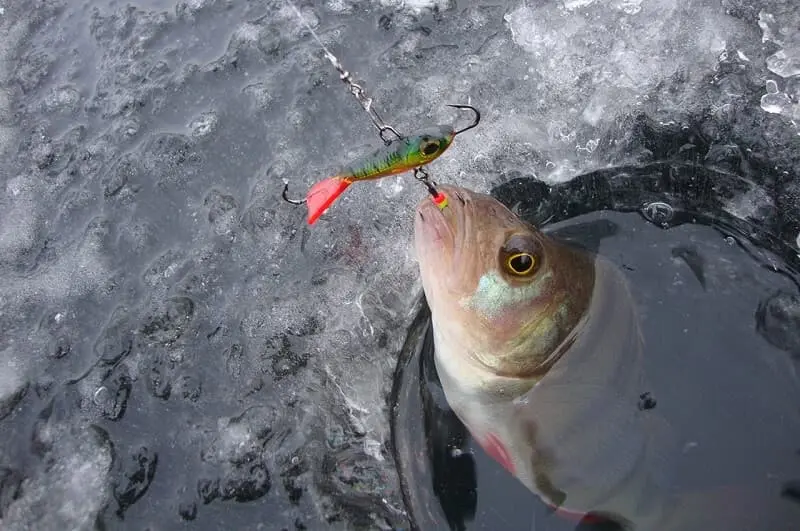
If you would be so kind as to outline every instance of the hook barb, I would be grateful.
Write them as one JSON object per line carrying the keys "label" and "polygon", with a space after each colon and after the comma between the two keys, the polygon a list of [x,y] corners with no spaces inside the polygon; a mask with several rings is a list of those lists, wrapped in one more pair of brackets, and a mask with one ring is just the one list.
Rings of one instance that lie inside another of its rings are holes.
{"label": "hook barb", "polygon": [[480,112],[476,108],[469,105],[451,104],[447,105],[454,108],[471,110],[475,115],[474,122],[470,125],[460,130],[454,132],[454,135],[457,135],[477,126],[480,122],[481,116]]}
{"label": "hook barb", "polygon": [[288,182],[286,182],[284,188],[282,192],[282,196],[283,200],[291,204],[296,205],[301,205],[306,203],[308,199],[297,200],[299,199],[291,199],[287,197],[288,187]]}

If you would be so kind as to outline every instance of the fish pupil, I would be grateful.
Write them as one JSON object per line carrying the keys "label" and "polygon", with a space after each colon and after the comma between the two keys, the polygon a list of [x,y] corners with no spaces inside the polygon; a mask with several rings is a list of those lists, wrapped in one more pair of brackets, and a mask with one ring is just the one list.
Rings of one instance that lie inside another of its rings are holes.
{"label": "fish pupil", "polygon": [[526,254],[519,254],[510,259],[510,264],[514,271],[521,274],[526,273],[530,270],[533,264],[533,261],[530,255]]}

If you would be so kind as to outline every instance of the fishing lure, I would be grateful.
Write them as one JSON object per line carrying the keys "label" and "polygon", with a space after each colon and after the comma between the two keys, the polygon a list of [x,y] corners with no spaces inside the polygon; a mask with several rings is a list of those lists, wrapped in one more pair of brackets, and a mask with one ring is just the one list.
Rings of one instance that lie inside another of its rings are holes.
{"label": "fishing lure", "polygon": [[308,209],[308,224],[312,225],[352,183],[359,181],[373,180],[414,170],[423,174],[423,180],[438,206],[443,209],[448,201],[443,194],[437,193],[433,187],[427,180],[427,175],[421,167],[439,157],[451,144],[455,136],[477,126],[481,117],[480,112],[472,106],[451,104],[450,107],[470,110],[476,115],[473,123],[463,129],[457,130],[450,126],[441,125],[412,136],[401,137],[388,143],[385,147],[381,148],[349,165],[340,173],[314,184],[309,190],[304,200],[287,199],[288,183],[284,186],[283,199],[291,204],[306,204]]}

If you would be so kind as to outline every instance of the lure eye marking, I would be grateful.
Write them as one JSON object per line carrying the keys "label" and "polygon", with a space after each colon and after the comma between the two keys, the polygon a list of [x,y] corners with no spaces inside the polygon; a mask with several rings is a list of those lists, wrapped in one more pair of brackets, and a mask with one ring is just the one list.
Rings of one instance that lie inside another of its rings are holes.
{"label": "lure eye marking", "polygon": [[423,137],[421,144],[421,151],[425,156],[430,156],[436,153],[440,149],[440,144],[438,140],[434,140],[427,137]]}

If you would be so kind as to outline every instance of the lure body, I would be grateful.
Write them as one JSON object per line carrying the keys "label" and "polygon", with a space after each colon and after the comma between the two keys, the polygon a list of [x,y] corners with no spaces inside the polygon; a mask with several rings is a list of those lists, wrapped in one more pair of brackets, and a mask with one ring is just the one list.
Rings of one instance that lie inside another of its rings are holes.
{"label": "lure body", "polygon": [[309,191],[306,197],[308,212],[308,225],[313,224],[324,212],[353,182],[371,180],[406,172],[427,164],[439,157],[451,144],[457,132],[450,126],[441,125],[418,134],[393,141],[387,146],[376,150],[372,153],[359,159],[347,166],[338,174],[315,184]]}
{"label": "lure body", "polygon": [[352,182],[363,180],[370,180],[405,172],[428,163],[437,158],[451,145],[455,131],[449,126],[440,126],[416,135],[393,141],[390,145],[376,150],[372,153],[348,165],[339,177],[348,179]]}

